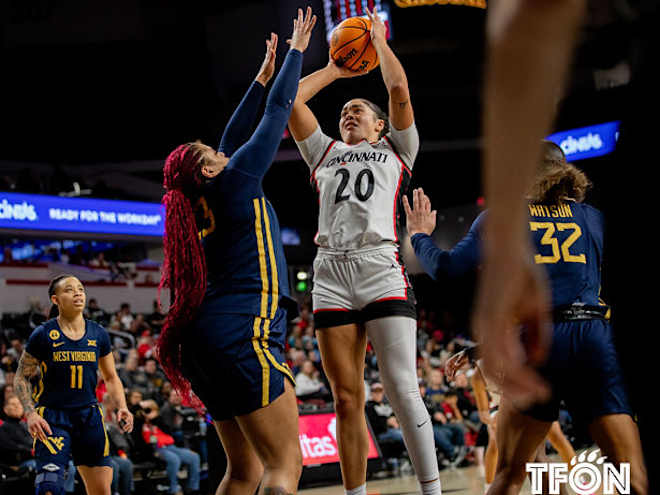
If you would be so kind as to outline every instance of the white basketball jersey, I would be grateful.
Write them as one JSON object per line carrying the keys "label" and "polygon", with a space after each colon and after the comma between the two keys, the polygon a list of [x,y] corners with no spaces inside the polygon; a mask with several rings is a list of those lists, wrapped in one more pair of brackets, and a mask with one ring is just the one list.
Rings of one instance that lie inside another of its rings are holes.
{"label": "white basketball jersey", "polygon": [[398,243],[397,227],[399,216],[402,211],[401,199],[410,181],[413,164],[419,148],[419,137],[414,123],[407,129],[399,131],[392,127],[388,134],[373,144],[365,140],[353,145],[334,140],[323,133],[319,127],[306,139],[297,143],[302,156],[311,170],[311,181],[319,195],[320,208],[318,232],[314,240],[320,247],[342,250],[350,250],[379,245],[386,242]]}

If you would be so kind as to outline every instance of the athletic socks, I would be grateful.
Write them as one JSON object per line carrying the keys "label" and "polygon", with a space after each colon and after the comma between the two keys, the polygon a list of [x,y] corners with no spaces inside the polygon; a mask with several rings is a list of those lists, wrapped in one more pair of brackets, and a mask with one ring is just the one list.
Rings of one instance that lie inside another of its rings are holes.
{"label": "athletic socks", "polygon": [[489,489],[491,485],[490,483],[485,483],[484,486],[484,495],[486,495],[487,494]]}
{"label": "athletic socks", "polygon": [[366,483],[353,489],[349,490],[344,489],[345,491],[345,495],[367,495],[366,484]]}
{"label": "athletic socks", "polygon": [[420,483],[421,491],[422,495],[442,495],[441,484],[439,479],[430,482],[424,483]]}

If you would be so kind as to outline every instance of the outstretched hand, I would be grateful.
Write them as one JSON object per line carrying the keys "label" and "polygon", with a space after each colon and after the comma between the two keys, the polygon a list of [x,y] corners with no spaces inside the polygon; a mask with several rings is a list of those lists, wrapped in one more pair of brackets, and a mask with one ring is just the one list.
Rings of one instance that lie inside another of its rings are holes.
{"label": "outstretched hand", "polygon": [[286,42],[290,45],[291,49],[295,49],[304,52],[308,46],[312,31],[316,23],[317,19],[316,15],[312,15],[312,9],[308,5],[304,18],[302,9],[298,9],[298,16],[293,22],[294,26],[291,38]]}
{"label": "outstretched hand", "polygon": [[266,53],[262,64],[256,79],[260,83],[265,86],[273,76],[275,68],[276,52],[278,37],[276,33],[271,33],[269,40],[266,40]]}
{"label": "outstretched hand", "polygon": [[413,189],[413,208],[411,208],[406,196],[403,197],[403,205],[407,220],[407,228],[408,232],[411,237],[417,233],[422,233],[431,235],[435,228],[437,211],[431,209],[431,203],[429,198],[425,194],[422,188]]}

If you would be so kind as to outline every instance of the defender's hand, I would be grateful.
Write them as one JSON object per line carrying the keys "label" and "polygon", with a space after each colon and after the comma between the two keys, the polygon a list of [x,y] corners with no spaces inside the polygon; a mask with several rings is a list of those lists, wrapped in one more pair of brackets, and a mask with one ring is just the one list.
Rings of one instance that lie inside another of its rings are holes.
{"label": "defender's hand", "polygon": [[296,49],[302,52],[306,51],[311,35],[311,34],[317,19],[316,15],[312,15],[312,9],[308,5],[304,18],[302,9],[298,9],[298,15],[297,19],[294,19],[294,27],[291,39],[287,40],[287,42],[292,49]]}
{"label": "defender's hand", "polygon": [[412,210],[406,196],[403,197],[403,203],[407,221],[407,228],[408,232],[411,237],[417,233],[422,233],[431,235],[435,228],[437,211],[431,209],[430,199],[424,193],[423,188],[413,189],[413,206]]}
{"label": "defender's hand", "polygon": [[267,84],[272,77],[275,69],[276,51],[278,40],[277,34],[271,33],[269,40],[266,40],[266,52],[265,57],[258,74],[255,79],[264,86]]}

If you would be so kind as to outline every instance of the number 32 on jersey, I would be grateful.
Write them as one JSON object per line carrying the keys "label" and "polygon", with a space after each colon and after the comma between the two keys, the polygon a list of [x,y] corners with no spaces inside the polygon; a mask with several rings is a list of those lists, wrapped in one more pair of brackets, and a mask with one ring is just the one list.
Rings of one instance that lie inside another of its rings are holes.
{"label": "number 32 on jersey", "polygon": [[[582,231],[578,223],[529,222],[531,231],[544,231],[543,235],[540,241],[540,245],[551,246],[552,255],[546,255],[536,254],[534,258],[535,264],[553,264],[560,261],[586,264],[586,258],[585,254],[575,254],[570,252],[570,248],[582,236]],[[554,233],[570,231],[570,235],[560,244]]]}

